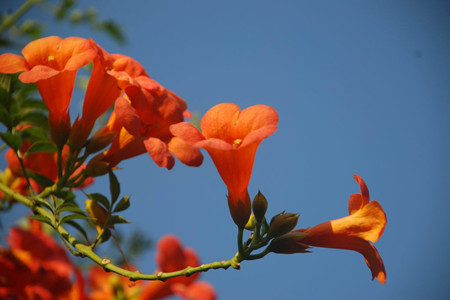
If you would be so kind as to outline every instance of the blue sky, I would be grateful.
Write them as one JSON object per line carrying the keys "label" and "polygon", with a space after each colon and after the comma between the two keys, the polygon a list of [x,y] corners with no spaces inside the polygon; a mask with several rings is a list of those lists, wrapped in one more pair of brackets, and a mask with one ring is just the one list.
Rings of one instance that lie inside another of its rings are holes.
{"label": "blue sky", "polygon": [[[270,255],[261,260],[243,263],[241,271],[211,271],[201,276],[214,285],[221,299],[299,299],[345,298],[350,299],[419,299],[426,296],[439,299],[450,293],[447,277],[450,261],[448,257],[450,200],[448,195],[450,162],[449,158],[450,68],[450,3],[445,1],[164,1],[80,1],[79,7],[95,5],[101,17],[113,18],[123,26],[129,43],[121,47],[106,37],[82,28],[51,24],[46,30],[47,35],[92,37],[109,52],[132,56],[144,65],[151,77],[184,98],[192,111],[203,113],[219,102],[235,102],[242,108],[260,103],[272,106],[279,112],[279,131],[262,143],[257,154],[249,190],[253,196],[259,188],[269,200],[269,216],[284,210],[300,213],[299,227],[306,227],[347,215],[348,196],[359,191],[352,175],[357,173],[365,179],[373,199],[379,201],[387,215],[388,221],[384,236],[375,244],[384,260],[387,272],[386,286],[370,280],[370,272],[359,253],[341,250],[315,249],[310,255]],[[117,174],[124,192],[132,195],[132,207],[123,215],[133,222],[130,228],[142,228],[155,240],[167,233],[177,234],[185,245],[195,248],[204,262],[227,259],[234,255],[236,230],[228,212],[225,195],[227,190],[206,153],[201,168],[189,168],[177,162],[173,170],[159,169],[147,155],[123,162]],[[154,251],[148,251],[138,264],[142,272],[152,272],[154,268]],[[2,222],[10,224],[21,211],[16,209],[11,215],[1,214]],[[107,191],[106,180],[99,180],[89,191]],[[43,20],[47,18],[38,9],[26,16]],[[10,1],[2,3],[2,8],[17,7],[17,3]]]}

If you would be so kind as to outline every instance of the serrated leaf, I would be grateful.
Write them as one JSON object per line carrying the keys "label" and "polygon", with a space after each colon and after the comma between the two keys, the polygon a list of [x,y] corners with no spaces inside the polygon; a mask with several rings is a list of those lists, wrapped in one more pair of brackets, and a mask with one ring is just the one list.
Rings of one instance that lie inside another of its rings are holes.
{"label": "serrated leaf", "polygon": [[27,169],[27,174],[40,185],[44,187],[52,186],[54,183],[52,180],[42,175],[34,173],[28,170]]}
{"label": "serrated leaf", "polygon": [[25,157],[33,153],[37,153],[48,152],[52,153],[57,151],[57,147],[52,143],[49,141],[40,141],[33,143],[23,156]]}
{"label": "serrated leaf", "polygon": [[122,217],[118,215],[114,215],[109,218],[106,224],[106,226],[108,226],[116,224],[121,224],[125,223],[127,224],[131,223]]}
{"label": "serrated leaf", "polygon": [[110,209],[110,205],[109,201],[104,195],[97,193],[90,193],[92,194],[87,194],[89,198],[90,199],[95,201],[101,204],[109,211]]}
{"label": "serrated leaf", "polygon": [[70,215],[67,215],[60,219],[59,224],[59,225],[63,224],[68,221],[76,219],[88,219],[88,217],[84,215],[78,214],[74,214]]}
{"label": "serrated leaf", "polygon": [[88,239],[88,237],[86,232],[83,227],[79,224],[72,220],[68,220],[70,221],[66,221],[66,225],[67,224],[78,230],[83,236],[87,241]]}
{"label": "serrated leaf", "polygon": [[52,221],[48,218],[44,216],[40,215],[31,215],[33,216],[28,216],[28,218],[36,220],[47,224],[51,226],[52,228],[53,226]]}
{"label": "serrated leaf", "polygon": [[114,209],[113,212],[118,212],[128,209],[130,205],[130,197],[128,196],[124,196],[117,204]]}
{"label": "serrated leaf", "polygon": [[20,147],[22,143],[22,141],[21,136],[8,133],[0,133],[0,136],[2,139],[8,146],[17,151]]}
{"label": "serrated leaf", "polygon": [[112,206],[116,202],[120,194],[120,184],[117,179],[117,178],[114,173],[110,170],[109,172],[109,176],[110,190]]}

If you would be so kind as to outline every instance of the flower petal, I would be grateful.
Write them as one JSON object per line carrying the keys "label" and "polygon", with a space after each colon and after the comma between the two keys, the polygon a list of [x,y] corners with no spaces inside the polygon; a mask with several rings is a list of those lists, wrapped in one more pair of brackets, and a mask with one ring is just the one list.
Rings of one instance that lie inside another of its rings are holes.
{"label": "flower petal", "polygon": [[278,119],[278,115],[275,109],[269,106],[265,105],[259,104],[247,108],[241,111],[235,127],[234,127],[236,136],[242,138],[246,137],[248,134],[266,126],[276,126]]}
{"label": "flower petal", "polygon": [[187,286],[180,284],[174,284],[172,287],[173,292],[178,296],[183,299],[194,300],[212,300],[216,299],[216,294],[214,289],[212,285],[208,283],[203,281],[195,282]]}
{"label": "flower petal", "polygon": [[135,109],[131,105],[125,98],[120,97],[116,100],[115,107],[115,113],[118,120],[127,131],[131,134],[135,136],[140,136],[141,121],[140,120]]}
{"label": "flower petal", "polygon": [[170,132],[176,137],[180,138],[186,142],[192,144],[194,144],[200,141],[205,139],[201,132],[195,127],[191,124],[187,122],[179,122],[181,123],[177,123],[170,126]]}
{"label": "flower petal", "polygon": [[144,144],[147,151],[156,164],[160,167],[166,167],[169,171],[173,167],[175,162],[173,157],[171,153],[170,153],[168,149],[168,145],[161,140],[157,138],[150,137],[144,140]]}
{"label": "flower petal", "polygon": [[364,205],[369,202],[370,197],[368,188],[365,182],[359,175],[355,174],[354,173],[354,178],[358,183],[360,187],[362,198],[363,196],[363,203]]}
{"label": "flower petal", "polygon": [[171,152],[175,154],[175,155],[180,161],[189,166],[200,166],[203,161],[203,157],[200,151],[200,149],[188,143],[177,137],[173,137],[168,145]]}
{"label": "flower petal", "polygon": [[237,120],[239,116],[240,108],[236,104],[230,103],[221,103],[211,108],[203,117],[201,121],[201,127],[203,134],[206,139],[213,138],[219,139],[227,142],[231,145],[234,141],[234,139],[231,135],[232,128]]}
{"label": "flower petal", "polygon": [[240,146],[241,148],[253,143],[257,143],[258,144],[264,139],[268,137],[274,133],[277,129],[277,125],[268,125],[253,131],[248,134],[244,139],[241,145]]}
{"label": "flower petal", "polygon": [[34,83],[38,81],[47,79],[57,75],[61,73],[58,71],[50,67],[42,65],[37,65],[27,72],[25,72],[19,75],[19,79],[24,83]]}
{"label": "flower petal", "polygon": [[338,219],[322,223],[305,231],[309,234],[316,236],[329,236],[338,234],[341,235],[353,236],[376,242],[381,236],[383,234],[386,223],[386,216],[380,204],[376,201],[371,201],[370,203],[351,215]]}
{"label": "flower petal", "polygon": [[369,242],[361,238],[353,236],[341,235],[329,235],[327,236],[317,236],[305,237],[302,241],[302,243],[318,247],[323,247],[330,248],[351,250],[356,251],[363,255],[365,259],[367,265],[370,269],[372,274],[372,279],[377,278],[380,283],[385,284],[386,278],[386,273],[383,261],[375,247]]}
{"label": "flower petal", "polygon": [[7,53],[0,55],[0,73],[12,74],[24,71],[28,71],[29,69],[28,65],[25,59],[22,57],[18,55],[10,53]]}
{"label": "flower petal", "polygon": [[157,246],[157,250],[156,261],[160,270],[163,272],[171,272],[175,271],[180,270],[186,267],[185,260],[185,255],[182,246],[181,242],[177,236],[169,234],[163,237],[158,241]]}

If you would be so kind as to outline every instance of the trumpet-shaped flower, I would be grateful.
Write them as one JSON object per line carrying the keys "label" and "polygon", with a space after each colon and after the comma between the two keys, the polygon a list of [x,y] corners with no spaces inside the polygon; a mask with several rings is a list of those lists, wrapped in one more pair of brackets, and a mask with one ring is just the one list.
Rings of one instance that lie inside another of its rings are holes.
{"label": "trumpet-shaped flower", "polygon": [[[64,145],[70,134],[70,145],[73,150],[78,150],[84,143],[91,132],[96,120],[113,105],[114,101],[123,93],[125,87],[134,83],[142,77],[148,77],[146,71],[138,62],[131,58],[120,54],[109,54],[92,40],[75,37],[71,37],[64,39],[56,36],[52,36],[32,41],[21,51],[24,57],[14,54],[8,53],[0,55],[0,73],[14,73],[23,72],[18,78],[25,83],[36,83],[43,100],[49,108],[49,120],[51,135],[56,144],[60,146]],[[70,118],[68,110],[72,95],[76,74],[78,69],[93,61],[93,67],[83,105],[82,117],[76,120],[71,129]]]}
{"label": "trumpet-shaped flower", "polygon": [[386,271],[382,260],[375,247],[369,241],[373,243],[377,241],[383,233],[386,223],[386,216],[380,204],[374,200],[370,201],[368,188],[362,178],[358,175],[354,175],[355,180],[357,181],[360,187],[361,193],[351,195],[348,208],[349,212],[349,216],[326,222],[305,230],[297,230],[303,232],[307,235],[301,240],[301,244],[320,247],[353,250],[361,253],[364,257],[366,262],[372,273],[372,279],[376,277],[380,283],[384,284],[386,279]]}
{"label": "trumpet-shaped flower", "polygon": [[278,114],[272,107],[264,105],[255,105],[241,111],[237,104],[223,103],[215,106],[208,111],[201,120],[201,132],[190,124],[185,122],[173,125],[170,128],[173,135],[192,145],[206,149],[213,161],[220,175],[229,190],[228,202],[233,221],[242,228],[247,222],[251,212],[251,205],[247,189],[250,180],[255,154],[260,143],[275,132],[277,128]]}
{"label": "trumpet-shaped flower", "polygon": [[[175,294],[183,299],[196,300],[214,300],[216,297],[214,289],[209,283],[197,280],[200,274],[196,273],[188,277],[178,277],[169,279],[165,282],[159,281],[155,281],[151,282],[145,286],[140,297],[141,300],[150,300],[161,299]],[[184,248],[178,238],[173,235],[166,235],[158,241],[156,260],[158,267],[157,272],[174,272],[185,268],[189,266],[194,267],[199,265],[199,260],[197,255],[193,249],[188,248]]]}
{"label": "trumpet-shaped flower", "polygon": [[70,143],[73,149],[78,149],[85,142],[93,128],[96,120],[112,106],[117,98],[122,94],[128,85],[133,84],[142,77],[148,77],[148,75],[143,67],[135,60],[127,56],[119,54],[109,54],[97,44],[98,53],[93,62],[93,67],[86,93],[83,105],[83,110],[81,119],[75,121],[70,136]]}
{"label": "trumpet-shaped flower", "polygon": [[[115,107],[115,112],[117,119],[124,127],[127,133],[121,133],[120,138],[132,145],[134,150],[141,151],[143,147],[137,146],[140,144],[144,146],[146,150],[157,165],[168,169],[172,168],[175,162],[172,153],[183,163],[190,166],[199,166],[202,162],[203,158],[198,148],[193,146],[179,138],[173,136],[169,130],[169,126],[183,121],[187,111],[185,102],[179,97],[149,78],[140,78],[137,85],[131,85],[125,89],[127,98],[118,98]],[[119,144],[120,149],[125,147]],[[127,137],[128,134],[133,137]]]}
{"label": "trumpet-shaped flower", "polygon": [[68,137],[70,126],[70,118],[67,111],[70,103],[77,70],[92,61],[97,54],[97,49],[91,41],[86,39],[75,37],[71,37],[64,39],[54,36],[34,40],[24,47],[22,51],[23,57],[15,54],[7,53],[0,55],[0,73],[14,73],[23,72],[18,78],[25,83],[35,83],[44,101],[49,109],[49,120],[50,128],[54,141],[59,145],[63,145]]}

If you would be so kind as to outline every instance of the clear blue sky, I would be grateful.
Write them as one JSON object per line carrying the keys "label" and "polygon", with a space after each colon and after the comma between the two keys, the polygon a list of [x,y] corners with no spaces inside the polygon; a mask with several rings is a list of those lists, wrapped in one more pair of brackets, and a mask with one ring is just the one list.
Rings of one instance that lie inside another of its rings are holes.
{"label": "clear blue sky", "polygon": [[[347,215],[348,196],[359,189],[352,176],[356,172],[366,180],[373,198],[380,202],[389,218],[385,233],[376,245],[386,265],[387,281],[385,286],[370,280],[370,273],[359,253],[341,250],[315,249],[310,255],[270,255],[260,261],[243,263],[241,271],[210,271],[201,277],[214,285],[221,299],[345,299],[418,299],[423,298],[444,299],[450,292],[448,281],[450,237],[449,231],[450,139],[450,1],[211,1],[81,1],[80,8],[94,4],[102,17],[113,18],[123,25],[128,41],[127,46],[119,46],[107,38],[83,28],[73,28],[65,25],[49,26],[45,33],[49,35],[92,37],[108,51],[132,56],[143,64],[151,76],[184,98],[192,111],[203,113],[218,102],[234,102],[243,107],[261,103],[273,106],[280,115],[279,130],[262,143],[258,151],[249,190],[253,195],[259,188],[268,198],[270,216],[283,210],[301,213],[299,226],[306,227]],[[167,233],[177,233],[185,244],[196,249],[204,262],[231,258],[236,251],[234,224],[229,215],[225,197],[226,189],[208,156],[201,168],[188,168],[178,162],[172,171],[158,168],[147,155],[121,163],[122,170],[117,172],[123,191],[132,195],[132,207],[123,215],[134,222],[129,228],[142,227],[155,240]],[[154,271],[154,252],[148,251],[138,265],[143,272]],[[104,179],[99,181],[90,191],[108,191]],[[14,214],[0,216],[5,224],[12,223]],[[2,3],[2,8],[17,7],[18,3],[11,1]],[[39,11],[29,12],[28,17],[43,18]]]}

